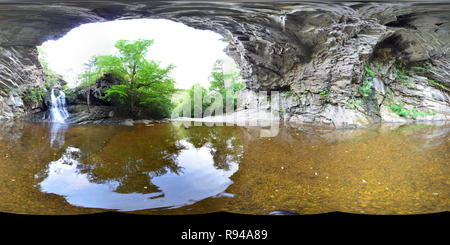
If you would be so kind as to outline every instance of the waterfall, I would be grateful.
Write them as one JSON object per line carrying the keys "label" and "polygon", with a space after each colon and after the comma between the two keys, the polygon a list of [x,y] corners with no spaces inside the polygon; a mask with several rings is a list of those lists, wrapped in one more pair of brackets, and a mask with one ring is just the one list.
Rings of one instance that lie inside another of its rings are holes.
{"label": "waterfall", "polygon": [[59,95],[56,97],[53,89],[51,92],[51,100],[50,115],[50,119],[53,123],[54,122],[64,123],[65,120],[69,115],[65,106],[66,105],[64,92],[60,91],[59,90]]}

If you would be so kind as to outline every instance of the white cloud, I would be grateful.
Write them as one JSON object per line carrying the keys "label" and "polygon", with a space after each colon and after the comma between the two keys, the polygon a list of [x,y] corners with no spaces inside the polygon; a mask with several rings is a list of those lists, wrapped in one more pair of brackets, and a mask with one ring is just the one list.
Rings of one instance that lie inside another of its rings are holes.
{"label": "white cloud", "polygon": [[[177,88],[190,88],[196,81],[207,87],[208,83],[208,77],[212,69],[213,64],[216,59],[227,57],[223,50],[227,44],[218,40],[223,36],[211,31],[197,30],[179,23],[166,20],[127,20],[99,23],[86,24],[74,29],[64,37],[56,41],[49,41],[43,44],[43,48],[48,54],[48,61],[52,69],[63,75],[67,73],[66,78],[82,72],[82,65],[93,55],[113,54],[115,51],[114,44],[118,39],[135,40],[139,38],[156,40],[148,51],[149,59],[161,61],[163,67],[171,63],[177,67],[173,72],[173,76],[177,82]],[[74,69],[68,73],[69,69]]]}

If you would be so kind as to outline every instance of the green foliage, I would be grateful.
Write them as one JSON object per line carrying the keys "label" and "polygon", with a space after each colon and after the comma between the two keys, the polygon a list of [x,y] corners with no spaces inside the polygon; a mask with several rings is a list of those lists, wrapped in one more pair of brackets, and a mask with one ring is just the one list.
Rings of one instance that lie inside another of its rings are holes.
{"label": "green foliage", "polygon": [[363,97],[363,99],[368,99],[372,92],[372,88],[373,84],[370,78],[366,76],[364,76],[360,87],[358,88],[359,92]]}
{"label": "green foliage", "polygon": [[406,75],[406,71],[404,69],[400,70],[394,67],[393,69],[394,75],[395,78],[401,81],[403,81],[405,86],[409,86],[411,85],[408,81],[408,80],[410,77]]}
{"label": "green foliage", "polygon": [[[242,78],[236,66],[229,74],[224,73],[223,68],[223,60],[221,59],[217,59],[213,65],[213,69],[209,78],[210,85],[209,88],[210,91],[217,91],[222,94],[223,94],[228,90],[235,92],[240,91],[243,87],[243,83]],[[231,79],[230,86],[227,88],[225,88],[225,80],[227,79]]]}
{"label": "green foliage", "polygon": [[320,95],[320,99],[325,100],[329,100],[331,97],[331,93],[335,92],[334,91],[330,89],[325,88],[325,90],[319,93]]}
{"label": "green foliage", "polygon": [[403,107],[402,103],[401,101],[398,105],[396,104],[391,105],[391,107],[390,107],[392,111],[393,111],[399,115],[405,117],[407,117],[411,112]]}
{"label": "green foliage", "polygon": [[375,77],[375,73],[372,71],[365,65],[364,67],[367,73],[373,78]]}
{"label": "green foliage", "polygon": [[387,87],[387,91],[385,95],[385,96],[390,97],[392,96],[392,93],[389,87]]}
{"label": "green foliage", "polygon": [[124,105],[126,102],[127,97],[128,99],[129,87],[126,85],[112,85],[110,89],[106,90],[105,93],[104,100],[112,102],[110,101],[116,102],[122,105]]}
{"label": "green foliage", "polygon": [[95,80],[96,76],[93,76],[92,73],[90,77],[89,74],[89,72],[85,70],[83,73],[77,75],[77,79],[81,80],[81,81],[78,85],[78,87],[82,88],[86,88],[95,84],[96,81]]}
{"label": "green foliage", "polygon": [[[203,116],[209,108],[211,115],[215,115],[216,110],[220,112],[234,111],[237,107],[238,92],[243,88],[243,84],[241,76],[235,67],[231,73],[225,74],[222,69],[223,64],[223,60],[216,60],[213,67],[210,77],[210,85],[207,89],[197,83],[187,90],[190,97],[191,109],[191,117],[195,117],[195,111],[201,112]],[[201,99],[201,103],[195,103],[195,92],[196,87],[198,90],[197,98]],[[229,87],[225,88],[225,79],[232,79]],[[228,105],[226,101],[232,101],[232,104]],[[184,102],[181,100],[176,106]],[[183,116],[181,111],[179,116]],[[227,109],[227,106],[230,106],[231,107]]]}
{"label": "green foliage", "polygon": [[368,76],[366,75],[363,76],[362,82],[359,88],[358,89],[359,93],[363,96],[363,99],[367,99],[371,97],[369,97],[372,93],[372,87],[373,85],[372,78],[375,78],[375,73],[366,66],[368,65],[365,65],[364,68]]}
{"label": "green foliage", "polygon": [[12,93],[17,91],[19,89],[16,87],[3,87],[2,89],[8,96],[12,94]]}
{"label": "green foliage", "polygon": [[44,90],[39,87],[35,88],[32,88],[24,93],[24,95],[22,98],[26,106],[32,106],[30,105],[34,102],[41,102],[42,100],[42,95],[46,94],[45,93],[45,90]]}
{"label": "green foliage", "polygon": [[227,88],[231,91],[236,92],[240,91],[244,87],[241,75],[240,74],[238,71],[235,70],[230,74],[225,75],[232,79],[230,86]]}
{"label": "green foliage", "polygon": [[283,91],[285,92],[281,92],[287,97],[285,98],[292,96],[293,94],[293,92],[291,91]]}
{"label": "green foliage", "polygon": [[224,73],[223,70],[223,65],[224,61],[221,59],[217,59],[219,60],[216,60],[213,66],[213,70],[209,78],[210,83],[209,90],[211,91],[215,90],[222,94],[225,90],[225,86],[224,82],[226,78]]}
{"label": "green foliage", "polygon": [[128,108],[133,114],[142,113],[156,118],[169,117],[172,106],[170,98],[175,89],[175,81],[170,77],[171,71],[175,68],[172,64],[165,68],[160,68],[160,62],[146,59],[147,49],[153,44],[154,40],[147,40],[139,39],[134,41],[120,40],[114,45],[118,52],[114,55],[93,56],[91,60],[86,64],[85,72],[79,75],[79,78],[84,79],[80,86],[88,86],[94,84],[98,77],[102,77],[106,73],[112,74],[117,79],[123,82],[121,84],[112,86],[110,89],[106,90],[103,99],[121,107],[124,109]]}
{"label": "green foliage", "polygon": [[[216,91],[221,95],[223,99],[222,103],[223,107],[223,112],[227,111],[227,105],[226,101],[228,100],[233,101],[233,108],[229,107],[228,111],[234,111],[237,107],[238,92],[244,87],[241,75],[236,67],[229,73],[224,73],[222,68],[223,66],[223,60],[219,59],[214,63],[210,78],[210,82],[209,91]],[[231,79],[230,85],[225,89],[225,79]],[[211,102],[211,106],[212,104],[215,102]]]}
{"label": "green foliage", "polygon": [[351,100],[350,98],[347,102],[347,104],[348,108],[353,110],[355,107],[354,102],[355,104],[354,99],[353,97]]}
{"label": "green foliage", "polygon": [[438,83],[431,79],[428,79],[428,81],[443,88],[448,89],[442,84]]}
{"label": "green foliage", "polygon": [[57,84],[58,81],[57,78],[59,75],[52,71],[47,60],[48,58],[48,54],[43,50],[42,46],[39,46],[37,47],[38,51],[38,59],[42,66],[44,71],[47,75],[46,80],[44,83],[45,87],[47,90],[51,90],[52,87]]}
{"label": "green foliage", "polygon": [[411,115],[412,118],[416,120],[418,116],[422,116],[422,117],[430,115],[436,115],[436,113],[432,113],[428,110],[426,113],[422,113],[414,109],[410,110],[407,110],[407,109],[403,107],[403,103],[401,102],[398,104],[392,104],[390,107],[390,109],[399,115],[403,117],[407,117],[407,116]]}
{"label": "green foliage", "polygon": [[[213,101],[209,103],[205,103],[203,100],[206,96],[209,91],[202,86],[198,83],[196,84],[195,84],[189,89],[187,91],[189,94],[191,102],[191,115],[190,115],[193,119],[195,116],[195,112],[196,110],[201,112],[202,116],[207,108],[211,105]],[[201,93],[197,95],[200,100],[202,101],[201,105],[199,105],[194,101],[195,99],[195,90],[196,86],[199,90],[198,92]]]}
{"label": "green foliage", "polygon": [[72,97],[76,95],[76,93],[74,92],[70,92],[66,91],[65,93],[66,97]]}
{"label": "green foliage", "polygon": [[49,69],[50,71],[49,65],[47,60],[48,58],[48,54],[43,50],[42,46],[37,46],[38,54],[38,59],[41,64],[41,65],[46,73]]}

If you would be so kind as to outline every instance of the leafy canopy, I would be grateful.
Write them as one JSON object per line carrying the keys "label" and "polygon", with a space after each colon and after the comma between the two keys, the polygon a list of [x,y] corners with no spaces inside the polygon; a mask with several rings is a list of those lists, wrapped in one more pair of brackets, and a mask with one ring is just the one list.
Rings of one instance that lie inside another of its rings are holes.
{"label": "leafy canopy", "polygon": [[103,99],[117,105],[127,108],[134,114],[146,114],[155,117],[167,117],[171,109],[170,95],[175,91],[175,81],[170,77],[171,71],[176,67],[172,64],[165,68],[160,68],[160,62],[146,59],[147,50],[154,42],[154,40],[147,40],[139,39],[134,41],[124,40],[118,40],[115,45],[117,53],[113,55],[94,56],[95,66],[94,72],[102,75],[106,73],[111,74],[122,83],[118,85],[113,85],[110,89],[106,90]]}
{"label": "leafy canopy", "polygon": [[[216,115],[217,111],[224,113],[226,112],[233,111],[237,108],[238,93],[243,87],[243,82],[240,74],[235,68],[229,73],[225,73],[223,70],[223,60],[219,59],[214,63],[210,78],[210,85],[208,89],[204,88],[198,83],[193,85],[190,89],[186,90],[190,96],[191,110],[191,117],[195,117],[195,110],[201,112],[204,116],[206,111],[208,115]],[[194,98],[195,90],[197,86],[199,97],[201,93],[201,108],[200,103],[196,104]],[[225,86],[225,79],[229,79],[230,83],[228,87]],[[227,104],[227,101],[232,101],[232,104]],[[183,116],[181,112],[179,116]],[[221,101],[217,100],[221,99]]]}

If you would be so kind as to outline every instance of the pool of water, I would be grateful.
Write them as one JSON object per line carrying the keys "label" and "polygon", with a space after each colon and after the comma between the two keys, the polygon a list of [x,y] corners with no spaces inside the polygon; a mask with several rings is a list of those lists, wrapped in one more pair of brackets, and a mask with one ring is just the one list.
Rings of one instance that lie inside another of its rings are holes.
{"label": "pool of water", "polygon": [[339,129],[293,124],[282,124],[277,136],[260,138],[261,128],[255,127],[221,126],[197,126],[187,129],[169,123],[150,126],[139,124],[131,126],[99,124],[77,125],[43,122],[5,121],[0,123],[0,211],[25,214],[77,214],[113,211],[146,214],[192,214],[222,211],[249,214],[267,214],[276,210],[291,210],[301,214],[317,214],[337,211],[349,213],[372,214],[417,214],[450,211],[450,155],[446,155],[450,148],[450,125],[443,122],[404,124],[379,124],[363,129]]}

